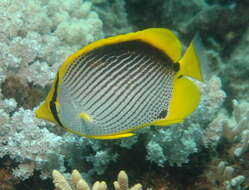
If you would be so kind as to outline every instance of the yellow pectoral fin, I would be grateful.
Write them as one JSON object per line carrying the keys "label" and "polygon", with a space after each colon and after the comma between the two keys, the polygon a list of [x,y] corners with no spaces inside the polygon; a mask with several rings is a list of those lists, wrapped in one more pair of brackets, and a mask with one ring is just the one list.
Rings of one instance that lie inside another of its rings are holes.
{"label": "yellow pectoral fin", "polygon": [[84,112],[82,112],[79,114],[80,118],[81,118],[86,121],[91,122],[92,122],[92,119],[90,115]]}
{"label": "yellow pectoral fin", "polygon": [[157,121],[152,124],[161,126],[173,124],[181,122],[196,109],[200,101],[200,91],[197,85],[192,81],[187,78],[182,77],[175,80],[173,85],[173,89],[172,96],[169,107],[169,111],[165,119]]}
{"label": "yellow pectoral fin", "polygon": [[54,123],[56,123],[56,122],[50,110],[49,106],[47,102],[43,102],[45,103],[41,104],[37,110],[35,110],[35,114],[37,118],[44,119],[50,121]]}

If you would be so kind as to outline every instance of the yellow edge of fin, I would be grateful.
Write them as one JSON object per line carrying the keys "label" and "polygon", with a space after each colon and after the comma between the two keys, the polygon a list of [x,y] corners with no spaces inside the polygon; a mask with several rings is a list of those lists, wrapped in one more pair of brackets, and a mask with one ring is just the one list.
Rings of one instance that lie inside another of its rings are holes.
{"label": "yellow edge of fin", "polygon": [[130,137],[136,135],[133,133],[124,133],[122,134],[112,135],[98,136],[92,136],[91,138],[103,140],[108,140],[117,139]]}
{"label": "yellow edge of fin", "polygon": [[186,78],[182,77],[183,78],[179,78],[174,81],[173,88],[172,97],[170,102],[169,109],[168,113],[165,119],[156,121],[152,123],[153,125],[164,126],[181,122],[196,109],[200,101],[200,91],[198,87],[190,80]]}
{"label": "yellow edge of fin", "polygon": [[197,34],[192,41],[186,51],[184,55],[179,62],[180,64],[180,71],[178,72],[178,76],[184,75],[182,76],[188,76],[192,78],[196,79],[200,81],[203,81],[203,77],[202,72],[200,60],[201,60],[201,53],[200,44],[201,44],[199,35]]}
{"label": "yellow edge of fin", "polygon": [[125,133],[124,131],[124,133],[120,133],[109,135],[102,135],[98,136],[86,135],[81,133],[65,127],[64,129],[69,132],[77,135],[89,138],[103,140],[108,140],[117,139],[129,137],[136,135],[133,133],[128,133],[130,132]]}
{"label": "yellow edge of fin", "polygon": [[77,58],[77,57],[93,50],[99,47],[101,47],[105,45],[112,44],[129,41],[136,40],[140,40],[148,43],[159,49],[160,49],[164,52],[171,58],[173,62],[175,62],[180,59],[182,50],[181,44],[179,40],[175,34],[171,31],[167,29],[161,28],[151,28],[146,30],[115,36],[104,39],[99,40],[90,44],[79,50],[67,58],[63,65],[61,66],[59,70],[60,74],[60,79],[59,84],[61,83],[65,73],[67,70],[70,64],[72,64],[73,60]]}

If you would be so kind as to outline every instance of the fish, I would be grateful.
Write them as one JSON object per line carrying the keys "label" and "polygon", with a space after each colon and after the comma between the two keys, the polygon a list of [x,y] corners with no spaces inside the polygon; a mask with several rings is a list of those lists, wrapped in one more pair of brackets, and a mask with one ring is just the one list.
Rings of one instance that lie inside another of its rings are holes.
{"label": "fish", "polygon": [[59,68],[50,90],[44,102],[36,109],[35,113],[36,117],[53,122],[68,131],[74,134],[89,138],[98,139],[116,139],[128,137],[135,135],[138,129],[148,126],[160,126],[162,127],[182,122],[197,108],[200,102],[201,94],[200,89],[194,80],[204,82],[203,73],[200,61],[200,53],[197,48],[197,40],[193,39],[183,55],[182,45],[180,41],[173,31],[165,28],[150,28],[143,30],[110,37],[96,41],[86,46],[69,56]]}

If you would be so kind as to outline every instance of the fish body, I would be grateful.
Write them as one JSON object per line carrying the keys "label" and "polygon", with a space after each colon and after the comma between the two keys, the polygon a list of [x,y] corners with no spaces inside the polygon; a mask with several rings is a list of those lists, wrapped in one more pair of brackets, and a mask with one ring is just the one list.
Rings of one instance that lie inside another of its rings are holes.
{"label": "fish body", "polygon": [[161,126],[165,126],[183,121],[187,116],[193,112],[198,105],[200,100],[200,90],[189,77],[201,81],[203,80],[198,56],[198,52],[194,44],[193,40],[182,58],[182,51],[180,42],[174,33],[167,29],[157,28],[150,28],[142,31],[115,36],[97,41],[81,49],[72,55],[62,64],[57,73],[56,77],[45,101],[36,111],[36,116],[56,123],[72,133],[91,138],[100,139],[113,139],[127,137],[134,135],[133,131],[143,127],[152,125]]}

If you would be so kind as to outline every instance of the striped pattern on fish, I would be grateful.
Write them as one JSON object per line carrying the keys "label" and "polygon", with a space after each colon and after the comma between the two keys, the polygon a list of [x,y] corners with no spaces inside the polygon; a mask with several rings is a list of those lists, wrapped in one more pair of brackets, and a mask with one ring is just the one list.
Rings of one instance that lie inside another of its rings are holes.
{"label": "striped pattern on fish", "polygon": [[202,74],[200,62],[201,47],[200,38],[196,34],[183,55],[181,43],[175,34],[170,30],[162,28],[151,28],[140,31],[123,34],[96,41],[80,49],[68,57],[58,70],[56,77],[45,100],[35,112],[36,116],[55,123],[72,133],[89,138],[100,139],[115,139],[129,137],[135,135],[135,131],[142,127],[151,126],[166,126],[181,122],[196,109],[199,104],[201,95],[200,89],[191,79],[204,81]]}
{"label": "striped pattern on fish", "polygon": [[124,130],[165,117],[167,112],[168,104],[170,100],[172,88],[172,80],[176,70],[171,60],[159,50],[150,45],[140,41],[131,41],[102,47],[79,57],[75,61],[69,68],[64,77],[63,82],[60,87],[60,93],[59,100],[61,102],[61,111],[68,110],[68,104],[64,105],[63,102],[67,102],[63,98],[62,94],[66,94],[76,106],[80,112],[84,112],[90,115],[93,120],[86,129],[81,129],[80,133],[85,133],[93,135],[108,134]]}

